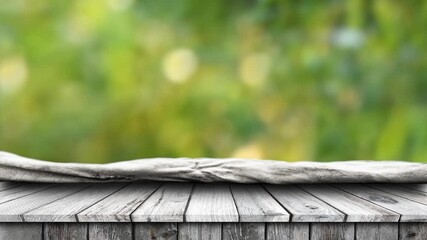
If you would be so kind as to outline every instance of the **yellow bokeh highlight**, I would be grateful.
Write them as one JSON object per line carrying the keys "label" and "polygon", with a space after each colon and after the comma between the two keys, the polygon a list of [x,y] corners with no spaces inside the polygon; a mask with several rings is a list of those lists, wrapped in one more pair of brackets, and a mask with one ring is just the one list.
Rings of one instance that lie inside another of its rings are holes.
{"label": "yellow bokeh highlight", "polygon": [[266,79],[268,75],[270,68],[270,58],[268,54],[264,53],[256,53],[247,55],[243,58],[240,64],[239,73],[241,80],[247,85],[255,87],[261,85]]}
{"label": "yellow bokeh highlight", "polygon": [[0,61],[0,92],[5,93],[13,93],[19,90],[25,83],[27,79],[28,71],[27,65],[25,59],[20,56],[14,56],[1,60]]}
{"label": "yellow bokeh highlight", "polygon": [[104,22],[108,20],[109,14],[108,3],[104,1],[92,1],[78,0],[73,2],[73,6],[70,10],[69,16],[65,23],[64,29],[64,36],[70,43],[79,44],[83,43],[89,40],[96,32],[102,25]]}
{"label": "yellow bokeh highlight", "polygon": [[265,155],[263,150],[261,146],[260,145],[256,143],[251,143],[253,144],[246,145],[239,148],[232,154],[233,159],[234,158],[254,159],[260,159],[264,158]]}
{"label": "yellow bokeh highlight", "polygon": [[130,8],[134,2],[134,0],[107,0],[107,4],[109,8],[113,11],[117,11],[118,12],[126,10]]}
{"label": "yellow bokeh highlight", "polygon": [[163,61],[162,69],[165,76],[169,81],[176,83],[182,83],[189,79],[193,75],[197,69],[198,65],[198,60],[196,54],[190,49],[182,48],[173,50],[166,55]]}

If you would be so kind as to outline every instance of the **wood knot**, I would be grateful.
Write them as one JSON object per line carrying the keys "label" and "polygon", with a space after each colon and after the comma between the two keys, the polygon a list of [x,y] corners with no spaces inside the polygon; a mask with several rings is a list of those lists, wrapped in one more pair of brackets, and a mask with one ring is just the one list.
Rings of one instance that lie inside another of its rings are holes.
{"label": "wood knot", "polygon": [[172,230],[165,232],[161,234],[162,238],[169,238],[177,235],[177,231],[175,230]]}
{"label": "wood knot", "polygon": [[318,207],[313,205],[306,205],[306,207],[312,209],[313,210],[318,209]]}
{"label": "wood knot", "polygon": [[407,235],[408,238],[413,238],[417,236],[417,233],[413,232],[409,232]]}

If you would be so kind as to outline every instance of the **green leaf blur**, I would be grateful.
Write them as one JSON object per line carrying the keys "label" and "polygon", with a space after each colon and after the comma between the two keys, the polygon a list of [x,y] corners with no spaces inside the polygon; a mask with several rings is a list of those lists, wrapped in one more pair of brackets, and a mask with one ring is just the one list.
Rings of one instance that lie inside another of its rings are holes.
{"label": "green leaf blur", "polygon": [[233,157],[275,159],[289,161],[309,160],[324,161],[359,159],[396,159],[425,162],[427,157],[427,1],[364,0],[334,1],[236,0],[140,0],[15,0],[0,2],[0,149],[35,158],[65,162],[110,162],[139,158],[162,157]]}

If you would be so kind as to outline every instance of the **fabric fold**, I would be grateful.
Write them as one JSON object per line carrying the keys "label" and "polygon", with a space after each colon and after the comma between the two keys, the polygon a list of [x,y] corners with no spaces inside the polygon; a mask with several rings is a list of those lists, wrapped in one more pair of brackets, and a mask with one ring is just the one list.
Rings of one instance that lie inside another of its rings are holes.
{"label": "fabric fold", "polygon": [[0,152],[0,181],[9,181],[42,182],[64,183],[87,182],[125,182],[148,181],[170,181],[183,182],[187,181],[202,182],[264,183],[280,184],[331,183],[406,183],[427,182],[427,164],[401,161],[369,161],[365,160],[328,162],[291,162],[268,160],[236,159],[232,158],[224,159],[202,158],[159,158],[141,159],[105,164],[58,163],[28,158],[6,152]]}

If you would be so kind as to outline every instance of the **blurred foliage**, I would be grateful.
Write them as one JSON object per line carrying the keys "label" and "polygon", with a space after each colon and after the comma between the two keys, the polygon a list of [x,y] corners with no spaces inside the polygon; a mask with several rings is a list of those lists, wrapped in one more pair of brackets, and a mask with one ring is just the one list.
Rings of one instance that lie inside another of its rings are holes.
{"label": "blurred foliage", "polygon": [[357,159],[402,159],[410,161],[427,161],[427,1],[367,0],[332,1],[236,0],[232,1],[168,0],[7,0],[0,2],[0,149],[27,156],[55,161],[106,162],[148,157],[243,157],[288,160],[312,160],[323,161]]}

